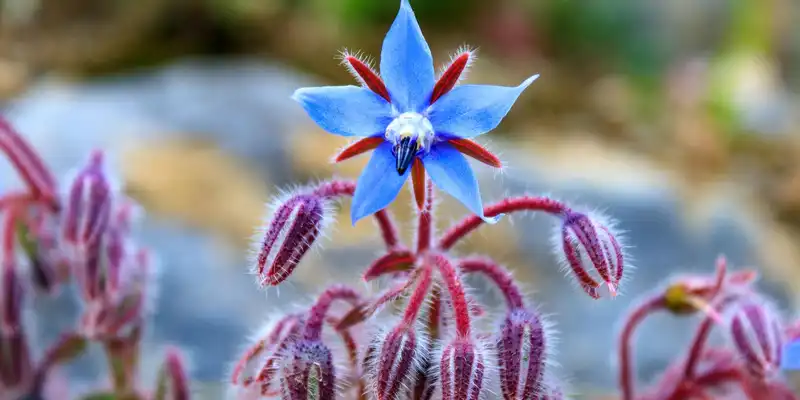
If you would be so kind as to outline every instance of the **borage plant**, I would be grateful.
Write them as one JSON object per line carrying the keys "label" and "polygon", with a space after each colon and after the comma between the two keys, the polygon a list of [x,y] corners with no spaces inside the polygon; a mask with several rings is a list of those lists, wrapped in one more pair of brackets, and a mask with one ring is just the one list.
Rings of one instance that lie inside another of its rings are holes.
{"label": "borage plant", "polygon": [[[331,133],[346,136],[367,136],[342,150],[334,159],[339,162],[373,149],[373,156],[357,182],[333,180],[299,189],[276,202],[271,220],[257,243],[255,270],[260,286],[275,286],[287,279],[323,232],[332,215],[332,203],[342,197],[353,196],[351,222],[372,214],[375,218],[387,250],[362,273],[365,282],[385,278],[390,285],[376,296],[365,298],[354,289],[337,284],[326,289],[311,307],[279,316],[267,324],[235,366],[232,376],[231,398],[333,399],[340,395],[353,398],[400,399],[479,399],[489,393],[509,399],[559,399],[563,391],[547,367],[551,342],[547,324],[535,306],[524,299],[517,284],[508,271],[488,257],[454,257],[450,249],[484,223],[496,223],[504,213],[540,210],[560,220],[556,236],[558,252],[584,292],[597,299],[604,284],[615,296],[624,272],[623,247],[607,219],[579,212],[556,200],[530,196],[509,198],[483,208],[476,179],[462,153],[497,168],[502,165],[497,157],[470,139],[495,128],[524,89],[537,77],[530,78],[517,87],[456,85],[475,55],[469,49],[458,53],[435,81],[431,55],[408,3],[404,0],[383,45],[380,77],[358,57],[345,53],[342,61],[364,86],[302,88],[293,95],[318,125]],[[417,213],[416,244],[411,248],[400,241],[395,224],[386,208],[411,174]],[[475,273],[495,284],[508,303],[504,317],[487,329],[480,323],[486,307],[466,289],[462,276]],[[434,231],[434,186],[458,199],[473,213],[435,238]],[[325,325],[337,334],[345,350],[338,355],[330,338],[322,336]],[[332,303],[339,300],[352,306],[345,314],[332,312]],[[400,313],[380,313],[389,302],[401,306]],[[345,367],[336,366],[340,360],[349,360]]]}
{"label": "borage plant", "polygon": [[[141,342],[153,289],[152,264],[148,249],[138,245],[132,235],[138,206],[121,192],[106,169],[103,153],[96,151],[92,153],[85,165],[78,168],[61,190],[51,172],[36,152],[6,121],[0,118],[0,148],[22,178],[25,188],[0,195],[0,234],[2,238],[2,274],[0,284],[0,400],[41,399],[67,399],[186,400],[190,396],[181,354],[175,349],[168,349],[156,390],[144,389],[138,374]],[[41,349],[32,348],[31,326],[25,316],[32,296],[55,296],[68,281],[74,281],[80,294],[81,317],[38,357]],[[97,345],[104,350],[109,365],[107,382],[97,382],[100,387],[84,395],[70,394],[74,389],[66,379],[60,379],[59,368],[83,354],[89,345]]]}

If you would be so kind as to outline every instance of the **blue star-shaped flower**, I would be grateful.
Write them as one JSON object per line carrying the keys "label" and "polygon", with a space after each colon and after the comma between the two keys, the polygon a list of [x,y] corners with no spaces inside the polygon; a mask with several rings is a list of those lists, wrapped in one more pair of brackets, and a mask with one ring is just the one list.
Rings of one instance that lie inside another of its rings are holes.
{"label": "blue star-shaped flower", "polygon": [[477,181],[463,153],[494,167],[501,167],[499,159],[471,139],[495,128],[505,116],[522,91],[539,76],[532,76],[516,87],[481,85],[457,85],[474,54],[467,50],[458,53],[437,80],[435,76],[431,53],[407,0],[401,0],[400,10],[383,43],[380,65],[381,76],[377,75],[368,64],[349,54],[344,54],[343,62],[363,86],[338,86],[303,88],[296,91],[293,96],[320,127],[334,135],[365,137],[342,151],[335,160],[340,161],[373,149],[372,157],[359,179],[353,200],[351,216],[353,223],[384,208],[394,200],[410,174],[413,182],[417,202],[420,207],[424,198],[424,184],[426,172],[437,187],[455,197],[471,211],[493,224],[499,217],[485,218]]}

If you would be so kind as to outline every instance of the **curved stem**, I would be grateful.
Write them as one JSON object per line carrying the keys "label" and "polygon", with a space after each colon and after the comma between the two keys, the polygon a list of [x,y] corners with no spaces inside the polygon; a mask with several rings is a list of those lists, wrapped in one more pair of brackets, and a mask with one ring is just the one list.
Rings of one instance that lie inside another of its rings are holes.
{"label": "curved stem", "polygon": [[462,282],[455,268],[445,256],[441,254],[435,254],[431,256],[431,262],[439,269],[450,296],[452,304],[457,336],[459,337],[469,337],[471,330],[470,309]]}
{"label": "curved stem", "polygon": [[[509,198],[484,208],[484,216],[491,217],[501,214],[522,211],[540,211],[552,214],[562,214],[570,210],[564,203],[545,197],[523,196],[521,197]],[[482,225],[485,221],[476,215],[470,215],[451,227],[441,236],[437,247],[442,250],[447,250],[453,247],[457,242]]]}
{"label": "curved stem", "polygon": [[[682,375],[684,380],[689,381],[693,379],[695,367],[700,361],[706,341],[717,319],[715,315],[709,314],[703,320],[697,330],[689,351]],[[735,300],[736,296],[732,295],[720,300],[715,308],[718,313],[724,308]]]}
{"label": "curved stem", "polygon": [[40,157],[32,148],[28,142],[4,119],[0,116],[0,151],[2,151],[13,165],[32,192],[46,199],[51,204],[53,208],[57,208],[58,202],[56,194],[56,182],[53,176]]}
{"label": "curved stem", "polygon": [[431,180],[427,180],[425,202],[423,208],[419,212],[418,219],[417,242],[417,254],[420,254],[426,251],[431,247],[433,231],[433,185]]}
{"label": "curved stem", "polygon": [[[387,249],[394,249],[400,242],[396,224],[387,210],[383,209],[373,214],[377,222]],[[355,181],[341,180],[334,180],[321,183],[314,192],[319,195],[324,197],[331,198],[345,196],[354,196],[356,185]]]}
{"label": "curved stem", "polygon": [[413,326],[430,288],[432,284],[431,269],[428,265],[424,265],[420,275],[416,278],[417,286],[410,298],[406,307],[403,319],[403,323],[407,326]]}
{"label": "curved stem", "polygon": [[524,304],[523,297],[510,272],[490,259],[481,257],[472,257],[470,258],[465,258],[459,261],[458,269],[466,273],[475,272],[479,272],[483,274],[493,281],[503,294],[506,300],[509,310],[513,309],[524,308]]}
{"label": "curved stem", "polygon": [[622,332],[620,338],[619,349],[620,371],[620,384],[622,392],[622,400],[634,400],[634,376],[631,343],[634,333],[639,324],[648,316],[664,307],[664,299],[662,295],[657,295],[648,299],[638,306],[627,318]]}
{"label": "curved stem", "polygon": [[328,311],[335,300],[345,300],[353,304],[357,304],[360,298],[359,294],[354,290],[346,286],[336,285],[326,289],[319,297],[315,304],[311,308],[308,312],[308,318],[305,325],[303,336],[305,340],[313,341],[320,340],[323,324],[326,319]]}

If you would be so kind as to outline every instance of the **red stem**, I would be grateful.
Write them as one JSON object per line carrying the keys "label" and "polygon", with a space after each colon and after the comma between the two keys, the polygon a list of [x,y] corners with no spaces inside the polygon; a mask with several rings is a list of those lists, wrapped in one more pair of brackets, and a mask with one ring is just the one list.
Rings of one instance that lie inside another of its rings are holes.
{"label": "red stem", "polygon": [[406,307],[403,320],[403,324],[410,327],[414,325],[416,319],[420,309],[421,309],[432,283],[431,275],[432,275],[431,269],[429,266],[425,265],[416,280],[418,281],[417,286],[410,298]]}
{"label": "red stem", "polygon": [[[509,198],[484,208],[484,216],[491,217],[501,214],[522,211],[540,211],[552,214],[562,214],[570,210],[565,204],[546,197],[523,196],[521,197]],[[466,217],[446,231],[439,240],[438,248],[442,250],[447,250],[454,246],[457,242],[479,227],[485,222],[478,215],[471,215]]]}
{"label": "red stem", "polygon": [[622,400],[634,400],[634,392],[635,380],[633,368],[633,361],[631,343],[634,333],[639,324],[648,316],[664,307],[664,300],[663,296],[659,295],[648,299],[638,306],[627,318],[622,332],[620,338],[619,356],[620,362],[620,384],[622,391]]}
{"label": "red stem", "polygon": [[[385,208],[373,214],[376,219],[384,241],[388,249],[394,249],[400,242],[397,227],[391,216]],[[322,183],[315,189],[315,193],[321,196],[329,198],[345,196],[354,196],[356,185],[355,181],[335,180]]]}
{"label": "red stem", "polygon": [[323,324],[327,316],[327,313],[330,307],[335,300],[346,300],[354,305],[358,304],[360,297],[358,293],[352,289],[348,287],[340,285],[336,285],[328,288],[320,295],[317,301],[308,312],[308,318],[305,326],[303,335],[305,340],[313,341],[320,340]]}
{"label": "red stem", "polygon": [[435,254],[431,256],[432,262],[439,270],[441,274],[449,293],[452,303],[457,335],[463,338],[469,337],[471,331],[470,308],[467,300],[465,291],[462,283],[455,268],[445,256],[441,254]]}
{"label": "red stem", "polygon": [[14,166],[32,192],[45,198],[54,208],[57,207],[56,187],[55,180],[50,171],[45,165],[39,156],[32,148],[28,142],[4,119],[0,116],[0,149]]}
{"label": "red stem", "polygon": [[[692,342],[686,362],[684,366],[683,377],[684,381],[691,381],[694,376],[694,371],[701,358],[704,348],[707,339],[715,322],[714,316],[706,315],[697,330]],[[717,302],[716,310],[720,311],[732,302],[736,298],[735,294],[724,298]]]}
{"label": "red stem", "polygon": [[524,308],[524,302],[523,297],[510,272],[490,259],[481,257],[473,257],[460,260],[458,269],[466,273],[475,272],[480,272],[492,280],[501,291],[506,299],[507,305],[510,310]]}
{"label": "red stem", "polygon": [[417,234],[417,253],[420,254],[426,251],[430,248],[432,243],[433,225],[433,186],[432,181],[428,178],[426,188],[426,197],[423,209],[419,211],[419,218]]}

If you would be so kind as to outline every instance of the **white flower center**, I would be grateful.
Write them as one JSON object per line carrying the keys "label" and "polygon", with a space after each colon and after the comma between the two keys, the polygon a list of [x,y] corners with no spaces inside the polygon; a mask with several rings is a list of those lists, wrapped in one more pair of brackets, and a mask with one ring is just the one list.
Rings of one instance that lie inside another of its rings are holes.
{"label": "white flower center", "polygon": [[429,149],[434,139],[434,131],[432,125],[428,119],[419,113],[411,112],[407,112],[401,114],[392,121],[388,126],[385,133],[386,139],[396,146],[401,139],[409,137],[416,143],[418,150],[423,149]]}

